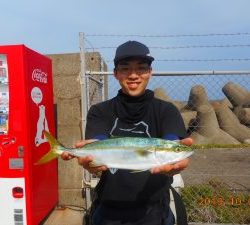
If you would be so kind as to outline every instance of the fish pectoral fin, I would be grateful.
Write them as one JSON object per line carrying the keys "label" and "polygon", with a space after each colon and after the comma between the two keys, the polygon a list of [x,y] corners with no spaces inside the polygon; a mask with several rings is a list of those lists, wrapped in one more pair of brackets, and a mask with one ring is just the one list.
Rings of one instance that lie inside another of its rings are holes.
{"label": "fish pectoral fin", "polygon": [[144,156],[148,156],[150,154],[154,153],[154,148],[150,147],[151,148],[142,148],[144,149],[140,148],[135,150],[135,152],[139,155],[143,157]]}

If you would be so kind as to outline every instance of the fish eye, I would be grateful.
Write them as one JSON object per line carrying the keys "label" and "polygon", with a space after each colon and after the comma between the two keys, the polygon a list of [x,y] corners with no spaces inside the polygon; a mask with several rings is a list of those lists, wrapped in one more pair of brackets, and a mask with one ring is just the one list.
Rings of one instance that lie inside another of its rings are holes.
{"label": "fish eye", "polygon": [[180,152],[181,150],[181,148],[180,147],[176,147],[176,152]]}

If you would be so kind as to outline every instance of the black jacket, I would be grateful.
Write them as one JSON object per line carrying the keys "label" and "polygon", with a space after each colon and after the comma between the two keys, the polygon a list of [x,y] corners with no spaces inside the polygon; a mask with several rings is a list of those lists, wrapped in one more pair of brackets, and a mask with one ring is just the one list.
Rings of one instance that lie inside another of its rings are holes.
{"label": "black jacket", "polygon": [[[169,136],[175,136],[179,138],[183,138],[187,135],[183,121],[179,111],[173,104],[155,98],[152,91],[146,90],[145,94],[139,97],[133,97],[125,95],[120,90],[117,96],[107,101],[98,104],[91,107],[88,113],[86,131],[86,139],[97,138],[103,136],[109,137],[112,136],[132,136],[165,138]],[[153,175],[148,171],[137,173],[132,173],[126,170],[118,170],[114,175],[107,171],[103,173],[96,189],[99,201],[117,207],[128,207],[140,205],[150,202],[154,203],[161,200],[166,195],[166,191],[170,186],[173,179],[161,174]]]}

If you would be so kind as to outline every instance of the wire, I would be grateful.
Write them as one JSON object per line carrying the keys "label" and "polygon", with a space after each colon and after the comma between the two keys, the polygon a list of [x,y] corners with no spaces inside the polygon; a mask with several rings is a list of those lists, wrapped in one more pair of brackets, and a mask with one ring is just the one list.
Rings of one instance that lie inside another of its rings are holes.
{"label": "wire", "polygon": [[[94,53],[97,48],[95,48],[91,42],[92,41],[90,41],[86,38],[85,37],[86,42],[92,47],[88,48],[85,48],[86,50],[89,49],[87,50],[91,49],[93,53]],[[99,57],[98,57],[101,61],[105,62],[105,59],[101,56]]]}
{"label": "wire", "polygon": [[228,61],[250,61],[250,58],[235,58],[227,59],[223,58],[225,59],[159,59],[154,61],[158,61],[171,62],[213,62]]}
{"label": "wire", "polygon": [[158,49],[175,49],[192,48],[225,48],[242,47],[250,47],[250,44],[238,44],[232,45],[229,44],[225,45],[198,45],[182,46],[176,46],[160,47],[151,47],[149,48]]}
{"label": "wire", "polygon": [[92,41],[90,41],[86,38],[85,37],[86,42],[90,45],[90,48],[84,48],[86,49],[90,49],[94,52],[96,48],[94,48],[93,44],[90,42]]}
{"label": "wire", "polygon": [[[250,47],[250,44],[238,44],[232,45],[228,44],[226,45],[201,45],[179,46],[165,46],[167,47],[155,46],[151,47],[149,46],[150,49],[180,49],[197,48],[226,48],[243,47]],[[94,48],[99,50],[102,49],[115,49],[118,47],[110,46],[104,46],[102,47],[98,47]],[[88,50],[90,49],[94,49],[93,47],[91,48],[84,48]]]}
{"label": "wire", "polygon": [[[219,36],[243,36],[250,35],[250,32],[239,32],[235,33],[219,33],[197,34],[183,34],[155,35],[151,35],[129,34],[87,34],[84,36],[93,37],[144,37],[149,38],[170,37],[198,37]],[[250,47],[250,44],[229,44],[219,45],[213,44],[215,45],[195,45],[173,46],[152,46],[148,48],[152,49],[169,50],[182,49],[203,48],[243,48]],[[237,61],[250,61],[250,59],[248,58],[223,58],[221,59],[157,59],[154,61],[159,62],[216,62]],[[95,50],[106,49],[115,49],[118,47],[116,46],[106,46],[96,47],[94,48],[92,44],[87,40],[88,43],[90,44],[91,48],[86,48],[86,50],[92,49],[92,52],[95,48]],[[113,62],[113,60],[106,60],[105,61],[103,57],[100,58],[107,63]]]}
{"label": "wire", "polygon": [[[156,59],[153,61],[160,62],[215,62],[232,61],[250,61],[250,58],[233,58],[229,59],[223,58],[225,59]],[[113,62],[113,60],[109,60],[111,59],[104,61],[108,63],[110,62]]]}
{"label": "wire", "polygon": [[241,36],[250,35],[250,33],[248,32],[239,32],[237,33],[217,33],[199,34],[178,34],[154,35],[150,35],[132,34],[95,34],[87,34],[84,36],[93,37],[138,37],[153,38],[157,38],[162,37],[160,38],[171,37],[199,37],[216,36]]}

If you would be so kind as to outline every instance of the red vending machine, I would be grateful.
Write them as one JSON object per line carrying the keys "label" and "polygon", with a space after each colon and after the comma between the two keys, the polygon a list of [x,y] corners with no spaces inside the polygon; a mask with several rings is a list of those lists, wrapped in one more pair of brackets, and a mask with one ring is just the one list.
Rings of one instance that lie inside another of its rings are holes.
{"label": "red vending machine", "polygon": [[55,135],[55,129],[53,99],[52,70],[51,60],[48,58],[30,49],[23,45],[11,45],[9,46],[0,46],[0,225],[37,225],[46,217],[56,204],[58,200],[57,160],[55,160],[43,165],[35,165],[36,161],[49,150],[49,145],[43,134],[44,129]]}

